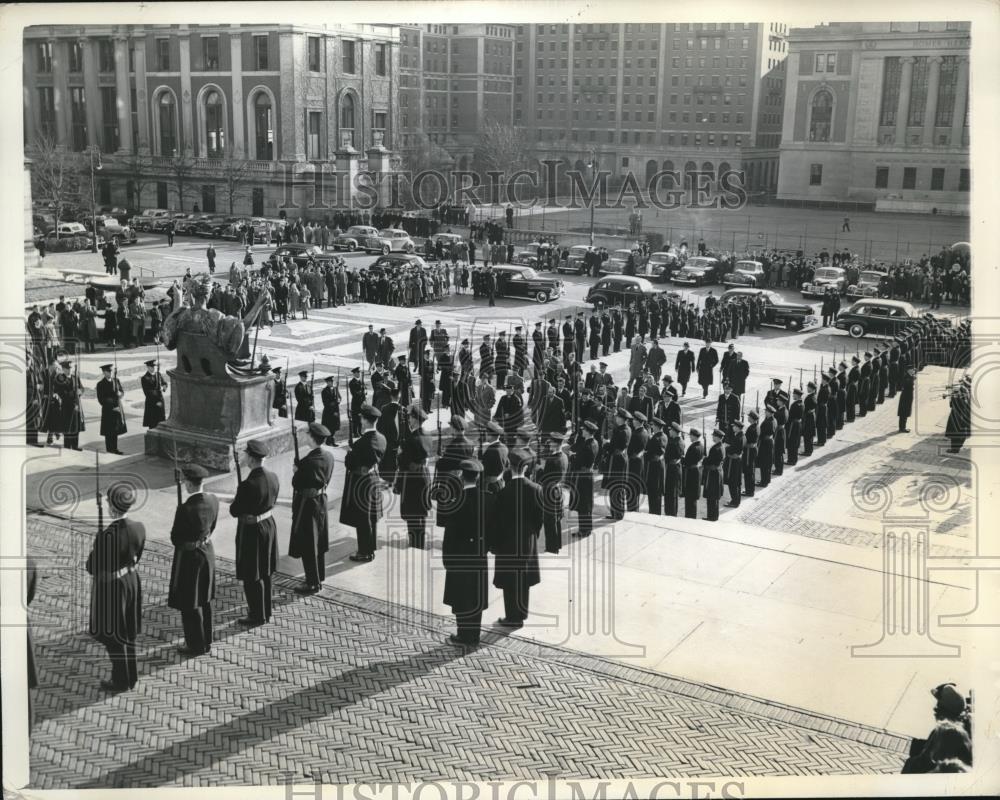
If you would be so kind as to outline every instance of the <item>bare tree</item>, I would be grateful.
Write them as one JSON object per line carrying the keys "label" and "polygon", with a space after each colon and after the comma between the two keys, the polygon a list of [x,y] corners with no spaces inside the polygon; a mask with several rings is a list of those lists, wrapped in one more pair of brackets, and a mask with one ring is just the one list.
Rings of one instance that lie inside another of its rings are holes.
{"label": "bare tree", "polygon": [[190,197],[194,191],[194,175],[196,168],[196,162],[192,156],[185,154],[179,154],[172,157],[167,168],[173,179],[173,193],[177,199],[179,212],[185,212],[185,200]]}
{"label": "bare tree", "polygon": [[530,150],[523,128],[519,128],[494,120],[487,120],[482,128],[474,156],[474,162],[481,171],[496,171],[510,173],[525,166],[528,162]]}
{"label": "bare tree", "polygon": [[[416,199],[413,193],[412,179],[421,173],[430,171],[435,172],[446,173],[454,164],[454,159],[445,149],[436,143],[431,141],[429,136],[422,131],[418,131],[414,135],[412,144],[405,149],[402,155],[402,169],[409,174],[410,181],[404,182],[400,188],[400,201],[405,205],[414,205]],[[437,191],[430,182],[426,181],[421,184],[421,188],[426,196],[428,191]]]}
{"label": "bare tree", "polygon": [[146,187],[156,183],[152,157],[146,153],[133,152],[122,158],[117,160],[117,166],[125,175],[127,180],[131,185],[133,194],[128,199],[128,204],[134,207],[129,210],[137,214],[141,211],[142,198]]}
{"label": "bare tree", "polygon": [[43,202],[49,203],[53,211],[56,235],[58,239],[58,223],[61,219],[66,208],[80,200],[80,161],[79,154],[71,152],[57,145],[56,140],[52,136],[42,135],[35,139],[30,156],[32,160],[31,176],[33,197]]}
{"label": "bare tree", "polygon": [[225,156],[216,162],[220,177],[224,195],[228,201],[228,213],[234,216],[236,204],[249,196],[249,183],[253,175],[250,168],[248,159],[235,158],[231,150],[227,150]]}

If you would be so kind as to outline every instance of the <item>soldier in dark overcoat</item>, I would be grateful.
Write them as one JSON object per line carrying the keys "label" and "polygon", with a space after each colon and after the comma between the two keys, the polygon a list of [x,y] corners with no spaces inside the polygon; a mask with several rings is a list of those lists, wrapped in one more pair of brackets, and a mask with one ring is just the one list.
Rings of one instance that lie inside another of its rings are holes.
{"label": "soldier in dark overcoat", "polygon": [[113,364],[106,364],[101,367],[103,375],[96,388],[96,398],[102,409],[100,433],[105,439],[106,449],[108,453],[119,455],[123,454],[118,448],[118,437],[127,431],[123,408],[121,402],[124,392],[122,385],[117,376],[113,376]]}
{"label": "soldier in dark overcoat", "polygon": [[725,457],[725,450],[723,442],[725,435],[721,430],[717,429],[712,432],[713,443],[703,461],[704,472],[702,477],[703,487],[703,496],[707,502],[707,512],[706,519],[710,521],[717,521],[719,516],[719,501],[723,494],[724,482],[723,468]]}
{"label": "soldier in dark overcoat", "polygon": [[86,429],[81,403],[81,397],[83,389],[79,376],[71,371],[72,363],[68,358],[60,362],[62,371],[53,378],[53,390],[57,400],[55,406],[58,410],[57,425],[56,430],[64,435],[64,446],[78,451],[82,449],[79,444],[79,434]]}
{"label": "soldier in dark overcoat", "polygon": [[684,469],[682,463],[685,455],[682,440],[682,428],[678,422],[671,422],[665,427],[667,440],[664,452],[664,513],[669,516],[677,516],[679,508],[679,497],[681,496],[684,478]]}
{"label": "soldier in dark overcoat", "polygon": [[[297,462],[292,480],[293,493],[292,526],[289,542],[289,557],[302,559],[304,571],[304,584],[295,590],[301,594],[312,594],[318,592],[325,575],[325,555],[329,546],[327,499],[327,487],[333,475],[334,459],[330,451],[323,449],[322,445],[331,433],[322,424],[311,422],[308,429],[314,448]],[[346,506],[348,498],[346,491],[343,502]]]}
{"label": "soldier in dark overcoat", "polygon": [[543,524],[545,540],[545,552],[558,554],[562,545],[562,522],[564,513],[563,502],[563,487],[569,467],[569,460],[561,447],[565,436],[559,432],[548,434],[545,440],[546,451],[544,460],[538,473],[538,483],[542,486],[544,500],[543,517]]}
{"label": "soldier in dark overcoat", "polygon": [[181,612],[185,643],[179,650],[182,655],[197,656],[209,653],[212,641],[212,601],[215,595],[215,556],[211,538],[218,520],[219,502],[215,495],[203,492],[202,485],[209,472],[203,467],[193,463],[181,469],[188,498],[177,507],[170,535],[174,551],[167,605]]}
{"label": "soldier in dark overcoat", "polygon": [[441,457],[437,459],[433,483],[433,490],[437,505],[436,524],[441,527],[446,524],[448,515],[457,503],[460,493],[460,462],[475,456],[474,444],[466,437],[466,419],[454,415],[450,422],[452,436]]}
{"label": "soldier in dark overcoat", "polygon": [[330,431],[330,436],[326,443],[331,446],[337,445],[335,439],[341,425],[340,412],[341,395],[334,376],[325,376],[325,386],[321,392],[322,412],[320,423]]}
{"label": "soldier in dark overcoat", "polygon": [[442,544],[442,558],[446,573],[443,599],[456,617],[457,633],[448,637],[451,643],[467,647],[475,647],[479,645],[482,615],[488,604],[489,589],[487,523],[493,498],[480,490],[477,482],[483,466],[475,459],[463,459],[459,465],[463,483],[460,497],[444,528]]}
{"label": "soldier in dark overcoat", "polygon": [[163,393],[167,388],[167,382],[156,368],[158,364],[154,359],[144,362],[147,369],[146,373],[141,376],[140,382],[144,395],[143,427],[154,428],[166,419]]}
{"label": "soldier in dark overcoat", "polygon": [[592,419],[583,421],[577,437],[573,444],[570,462],[571,491],[570,500],[570,509],[577,511],[579,524],[577,536],[586,537],[592,533],[593,526],[594,476],[598,467],[599,445],[594,437],[598,430],[598,426]]}
{"label": "soldier in dark overcoat", "polygon": [[358,415],[361,425],[361,433],[351,446],[345,458],[345,477],[339,523],[355,528],[359,550],[349,558],[358,563],[372,562],[377,545],[377,522],[383,515],[383,508],[378,467],[384,457],[387,445],[385,437],[374,428],[382,412],[366,403],[359,408]]}
{"label": "soldier in dark overcoat", "polygon": [[403,436],[400,444],[394,490],[400,497],[400,516],[406,521],[410,547],[422,549],[425,544],[426,523],[431,506],[431,484],[428,461],[433,452],[430,438],[421,428],[428,416],[419,405],[413,405],[408,410],[406,416],[407,435]]}
{"label": "soldier in dark overcoat", "polygon": [[90,608],[90,634],[105,647],[111,660],[112,672],[110,680],[101,681],[101,688],[114,693],[133,689],[137,682],[136,638],[141,631],[142,611],[141,582],[136,567],[143,553],[145,542],[145,530],[142,524],[126,517],[137,496],[133,486],[118,482],[107,489],[107,497],[111,524],[98,532],[86,563],[87,571],[93,578]]}

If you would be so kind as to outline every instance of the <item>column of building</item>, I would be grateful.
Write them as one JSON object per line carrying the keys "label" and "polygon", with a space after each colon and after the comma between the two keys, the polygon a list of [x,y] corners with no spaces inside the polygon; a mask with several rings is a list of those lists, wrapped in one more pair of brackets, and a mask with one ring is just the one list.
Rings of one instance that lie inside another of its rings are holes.
{"label": "column of building", "polygon": [[149,108],[147,98],[146,55],[145,37],[139,36],[132,41],[135,73],[136,99],[138,122],[138,139],[137,148],[139,153],[146,154],[150,152]]}
{"label": "column of building", "polygon": [[907,145],[906,134],[910,104],[910,96],[912,84],[914,57],[909,56],[901,58],[901,73],[897,108],[895,132],[895,146],[903,146]]}
{"label": "column of building", "polygon": [[[184,156],[201,155],[206,155],[207,140],[201,138],[206,135],[203,126],[199,137],[195,117],[194,101],[191,90],[191,71],[190,34],[186,29],[182,29],[178,35],[180,80],[181,92],[181,125],[183,144],[183,151]],[[195,141],[199,142],[198,147],[195,151]]]}
{"label": "column of building", "polygon": [[[244,125],[243,120],[247,117],[243,85],[242,44],[240,33],[236,30],[230,37],[230,67],[232,99],[231,104],[232,111],[231,144],[233,156],[238,159],[253,155],[252,149],[245,146],[244,137]],[[247,133],[252,136],[254,131],[250,129]],[[231,145],[227,143],[227,148]]]}
{"label": "column of building", "polygon": [[40,132],[40,109],[37,101],[37,90],[36,69],[37,63],[34,42],[26,42],[24,48],[24,63],[25,89],[23,93],[24,101],[24,139],[26,143],[32,144]]}
{"label": "column of building", "polygon": [[936,56],[929,59],[929,70],[923,130],[921,140],[923,146],[934,146],[934,134],[940,78],[940,71],[942,60],[940,56]]}
{"label": "column of building", "polygon": [[52,73],[54,81],[54,104],[56,120],[56,139],[57,143],[67,148],[72,148],[70,116],[71,112],[71,106],[68,83],[68,42],[52,38],[48,40],[51,46],[52,54]]}
{"label": "column of building", "polygon": [[133,149],[131,119],[131,95],[129,83],[128,64],[128,39],[123,36],[115,36],[114,41],[116,101],[119,135],[119,153],[130,153]]}
{"label": "column of building", "polygon": [[[616,105],[614,132],[614,145],[616,149],[620,148],[621,140],[623,99],[625,36],[625,24],[617,24],[617,31],[618,39],[617,56],[618,69],[615,89]],[[616,165],[612,164],[601,164],[602,168],[617,172]]]}
{"label": "column of building", "polygon": [[102,113],[97,66],[94,50],[95,41],[85,37],[78,39],[82,51],[87,133],[87,146],[100,146],[101,117]]}
{"label": "column of building", "polygon": [[967,96],[969,85],[969,57],[960,57],[958,65],[958,74],[949,142],[951,146],[963,146],[963,138],[966,109],[968,100]]}

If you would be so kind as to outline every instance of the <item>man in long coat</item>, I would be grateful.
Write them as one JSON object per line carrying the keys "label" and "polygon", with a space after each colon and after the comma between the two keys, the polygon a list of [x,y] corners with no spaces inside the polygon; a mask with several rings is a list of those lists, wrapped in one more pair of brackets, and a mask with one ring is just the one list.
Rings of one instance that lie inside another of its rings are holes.
{"label": "man in long coat", "polygon": [[229,508],[230,515],[237,518],[236,549],[236,577],[242,581],[248,610],[247,616],[237,620],[240,624],[251,628],[271,620],[272,594],[271,580],[277,565],[277,546],[276,525],[272,514],[279,492],[279,481],[277,475],[263,467],[263,460],[268,454],[265,444],[259,440],[250,440],[246,446],[248,474],[237,487],[234,498]]}
{"label": "man in long coat", "polygon": [[185,643],[179,650],[182,655],[197,656],[209,653],[212,641],[212,601],[215,595],[215,556],[211,538],[218,520],[219,502],[215,495],[203,492],[202,485],[208,470],[194,463],[181,469],[188,498],[177,507],[170,535],[171,542],[175,547],[168,596],[168,606],[181,612]]}
{"label": "man in long coat", "polygon": [[163,393],[167,388],[167,383],[156,367],[159,366],[155,360],[144,361],[147,371],[142,376],[140,381],[144,396],[144,403],[143,426],[149,428],[154,428],[161,422],[165,420],[165,406]]}
{"label": "man in long coat", "polygon": [[102,409],[100,433],[105,439],[106,451],[111,454],[124,455],[118,448],[118,437],[127,431],[121,399],[124,395],[123,387],[117,376],[113,376],[113,364],[106,364],[101,367],[103,375],[96,388],[96,398]]}
{"label": "man in long coat", "polygon": [[915,376],[916,372],[913,367],[907,367],[904,371],[901,381],[897,386],[899,397],[897,409],[897,415],[899,420],[898,431],[901,433],[909,433],[909,429],[906,427],[907,421],[912,412],[914,394]]}
{"label": "man in long coat", "polygon": [[586,537],[592,534],[593,524],[594,477],[598,465],[599,445],[594,437],[598,430],[598,426],[593,420],[587,419],[582,424],[578,436],[573,444],[570,464],[572,492],[570,498],[570,509],[577,511],[579,527],[576,536]]}
{"label": "man in long coat", "polygon": [[569,468],[569,460],[561,447],[565,435],[556,431],[546,437],[546,452],[544,461],[538,475],[538,483],[542,486],[544,500],[543,521],[545,540],[545,552],[558,554],[562,545],[562,522],[564,513],[563,502],[563,488]]}
{"label": "man in long coat", "polygon": [[451,643],[466,647],[475,647],[479,644],[482,615],[488,604],[489,587],[487,527],[492,498],[478,487],[478,479],[484,467],[474,459],[464,459],[459,463],[462,479],[462,489],[458,501],[445,526],[442,544],[442,558],[446,573],[443,601],[450,606],[456,618],[457,633],[448,637]]}
{"label": "man in long coat", "polygon": [[335,437],[341,425],[340,412],[341,397],[335,376],[326,376],[324,388],[321,392],[322,411],[321,424],[331,432],[326,444],[332,446],[336,445]]}
{"label": "man in long coat", "polygon": [[431,439],[421,428],[428,415],[417,405],[409,407],[406,417],[407,432],[400,442],[394,492],[400,496],[400,516],[406,521],[410,547],[424,549],[427,517],[431,508],[430,491],[431,480],[427,461],[433,454]]}
{"label": "man in long coat", "polygon": [[363,563],[372,562],[377,545],[377,522],[383,515],[378,468],[385,454],[387,443],[385,437],[374,428],[381,414],[378,409],[366,403],[360,407],[358,413],[363,429],[344,458],[345,477],[339,523],[355,528],[359,550],[349,558],[353,561]]}
{"label": "man in long coat", "polygon": [[703,397],[707,397],[709,387],[714,383],[714,369],[718,362],[718,355],[716,350],[711,345],[711,339],[705,338],[705,344],[700,350],[697,357],[696,368],[698,375],[698,383],[703,387]]}
{"label": "man in long coat", "polygon": [[86,563],[87,572],[93,577],[90,611],[90,634],[107,649],[112,668],[111,680],[101,681],[101,688],[112,693],[133,689],[137,682],[136,638],[141,631],[142,611],[141,581],[135,568],[143,553],[145,542],[145,530],[142,524],[127,518],[127,512],[136,500],[135,488],[123,482],[108,487],[107,497],[111,523],[98,533]]}
{"label": "man in long coat", "polygon": [[686,387],[691,375],[695,369],[695,355],[690,349],[688,342],[684,342],[681,350],[678,351],[675,361],[675,370],[677,374],[677,379],[682,388],[681,396],[686,395]]}
{"label": "man in long coat", "polygon": [[428,338],[426,330],[418,319],[409,334],[408,346],[409,354],[409,361],[415,370],[419,372]]}
{"label": "man in long coat", "polygon": [[543,494],[541,486],[527,479],[526,474],[535,456],[529,449],[516,448],[510,453],[511,479],[496,497],[493,513],[489,517],[491,549],[495,555],[494,586],[503,590],[505,613],[499,620],[500,625],[510,628],[521,628],[528,615],[530,587],[540,582],[537,548],[537,540],[543,524]]}
{"label": "man in long coat", "polygon": [[52,390],[59,401],[52,407],[57,413],[53,415],[57,421],[57,432],[63,434],[65,447],[79,451],[79,433],[85,430],[85,421],[81,406],[81,397],[83,389],[79,376],[71,371],[72,363],[68,358],[60,362],[63,370],[52,378]]}
{"label": "man in long coat", "polygon": [[717,429],[712,432],[713,443],[706,456],[703,464],[704,470],[703,479],[703,495],[707,502],[707,514],[706,519],[710,521],[717,521],[719,516],[719,501],[722,496],[725,483],[724,474],[725,449],[723,443],[725,436],[721,430]]}
{"label": "man in long coat", "polygon": [[[311,594],[318,592],[325,575],[325,555],[329,546],[327,507],[327,487],[333,475],[334,461],[333,454],[321,447],[330,435],[330,431],[319,423],[311,422],[309,426],[309,436],[313,439],[314,448],[297,462],[292,480],[293,494],[292,527],[289,543],[289,557],[302,559],[304,571],[304,584],[296,589],[296,593]],[[345,505],[348,496],[345,491]]]}

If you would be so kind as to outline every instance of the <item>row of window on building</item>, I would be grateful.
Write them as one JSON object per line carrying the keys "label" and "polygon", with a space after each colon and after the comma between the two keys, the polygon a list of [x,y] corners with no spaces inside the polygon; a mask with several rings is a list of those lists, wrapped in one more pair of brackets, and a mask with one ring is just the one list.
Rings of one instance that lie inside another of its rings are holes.
{"label": "row of window on building", "polygon": [[[715,32],[721,32],[751,29],[751,23],[667,23],[667,28],[677,32],[696,31],[701,30]],[[574,33],[607,33],[618,32],[619,24],[588,24],[577,24],[574,29]],[[648,33],[657,33],[660,28],[660,23],[624,23],[624,32],[637,34]],[[535,31],[537,35],[569,34],[569,24],[562,25],[536,25]],[[525,33],[525,26],[518,24],[516,32],[520,35]]]}
{"label": "row of window on building", "polygon": [[660,131],[631,131],[597,130],[591,129],[585,130],[558,128],[548,129],[539,127],[536,131],[536,140],[543,141],[600,142],[609,144],[636,145],[640,144],[670,146],[696,146],[743,147],[745,141],[749,144],[749,139],[742,134],[723,134],[679,133]]}
{"label": "row of window on building", "polygon": [[[899,177],[898,188],[905,190],[917,190],[919,168],[911,166],[903,167]],[[932,167],[930,171],[929,190],[934,191],[945,191],[946,168],[942,167]],[[874,189],[890,189],[890,166],[876,166],[874,176]],[[823,182],[823,164],[815,163],[810,165],[809,186],[821,186]],[[970,169],[961,167],[958,171],[957,191],[966,192],[970,191]]]}
{"label": "row of window on building", "polygon": [[[935,126],[948,127],[952,125],[958,89],[960,64],[958,56],[944,56],[940,58],[939,76],[936,100]],[[926,56],[917,56],[913,61],[906,125],[923,126],[928,100],[931,59]],[[903,66],[900,57],[886,57],[884,61],[883,86],[879,122],[881,126],[896,126],[901,89]],[[964,124],[968,126],[968,105]]]}

